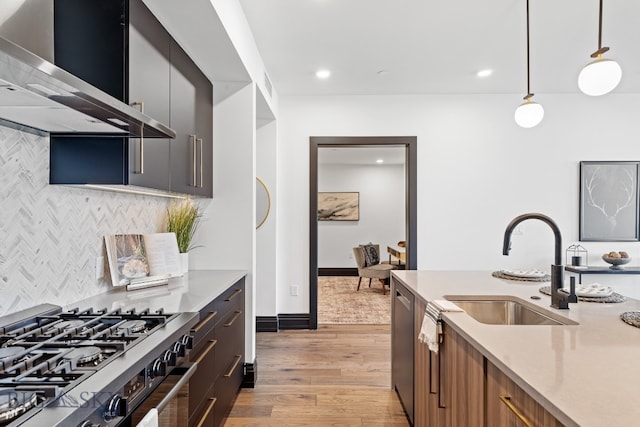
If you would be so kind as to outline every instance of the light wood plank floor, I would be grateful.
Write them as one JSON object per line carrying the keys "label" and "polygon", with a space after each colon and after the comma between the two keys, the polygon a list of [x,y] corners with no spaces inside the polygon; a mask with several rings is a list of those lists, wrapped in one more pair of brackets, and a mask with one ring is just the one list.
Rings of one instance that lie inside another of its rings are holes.
{"label": "light wood plank floor", "polygon": [[321,325],[317,331],[285,331],[277,333],[257,333],[258,382],[254,389],[242,389],[236,400],[225,427],[315,426],[368,427],[404,427],[408,426],[401,404],[390,386],[390,325]]}

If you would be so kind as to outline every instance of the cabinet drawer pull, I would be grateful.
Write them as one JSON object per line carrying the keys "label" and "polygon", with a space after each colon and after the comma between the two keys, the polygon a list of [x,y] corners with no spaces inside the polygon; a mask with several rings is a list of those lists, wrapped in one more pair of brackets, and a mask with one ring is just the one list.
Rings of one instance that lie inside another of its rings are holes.
{"label": "cabinet drawer pull", "polygon": [[447,407],[445,399],[446,387],[445,380],[445,362],[444,364],[445,357],[441,356],[443,351],[447,351],[446,347],[441,345],[440,350],[437,354],[438,372],[438,406],[441,408],[445,408]]}
{"label": "cabinet drawer pull", "polygon": [[209,344],[208,346],[197,359],[195,362],[196,364],[200,364],[202,361],[215,346],[217,344],[217,340],[209,340]]}
{"label": "cabinet drawer pull", "polygon": [[240,314],[242,314],[242,311],[236,311],[234,316],[233,317],[229,322],[224,324],[224,327],[229,327],[233,325],[233,324]]}
{"label": "cabinet drawer pull", "polygon": [[209,404],[205,412],[201,418],[198,422],[197,427],[201,427],[205,425],[205,422],[210,413],[213,409],[216,403],[217,399],[218,398],[209,398],[210,403]]}
{"label": "cabinet drawer pull", "polygon": [[500,394],[500,399],[511,411],[525,426],[530,427],[534,427],[532,423],[517,409],[511,400],[511,396],[507,395]]}
{"label": "cabinet drawer pull", "polygon": [[200,156],[199,167],[200,167],[199,171],[200,171],[199,175],[200,181],[199,188],[203,188],[203,139],[198,137],[197,141],[199,146],[200,152]]}
{"label": "cabinet drawer pull", "polygon": [[228,298],[223,301],[227,302],[230,301],[234,298],[243,291],[241,290],[243,289],[236,289]]}
{"label": "cabinet drawer pull", "polygon": [[[144,137],[143,135],[144,125],[145,124],[141,125],[139,143],[139,156],[138,171],[133,173],[140,174],[144,174]],[[134,101],[130,106],[138,106],[141,113],[144,113],[144,105],[143,101]]]}
{"label": "cabinet drawer pull", "polygon": [[192,162],[191,166],[192,170],[191,183],[193,187],[197,186],[196,178],[197,170],[196,148],[197,136],[194,134],[188,136],[191,142],[192,154]]}
{"label": "cabinet drawer pull", "polygon": [[436,366],[436,362],[434,359],[434,353],[430,351],[428,352],[429,356],[429,392],[432,394],[436,394],[438,390],[437,377]]}
{"label": "cabinet drawer pull", "polygon": [[235,357],[235,361],[233,365],[229,371],[225,374],[224,375],[225,378],[231,377],[231,376],[235,370],[242,358],[242,355],[236,355]]}
{"label": "cabinet drawer pull", "polygon": [[203,327],[217,315],[217,311],[213,311],[194,328],[194,332],[199,332],[199,330]]}

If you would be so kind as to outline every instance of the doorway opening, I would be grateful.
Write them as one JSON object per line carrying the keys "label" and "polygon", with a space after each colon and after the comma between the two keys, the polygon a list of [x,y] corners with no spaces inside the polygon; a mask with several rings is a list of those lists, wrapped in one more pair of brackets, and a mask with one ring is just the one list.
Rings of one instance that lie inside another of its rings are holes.
{"label": "doorway opening", "polygon": [[[402,148],[404,152],[404,188],[399,188],[398,191],[404,191],[404,207],[398,208],[404,212],[404,230],[403,235],[405,239],[405,264],[407,269],[416,269],[417,264],[416,243],[417,201],[416,189],[417,177],[416,167],[417,137],[310,137],[310,236],[309,283],[310,287],[309,316],[309,329],[318,329],[318,279],[319,245],[318,222],[319,148],[381,148],[385,147],[394,148]],[[380,256],[386,256],[386,247],[380,249]],[[363,279],[364,286],[367,286],[366,279]],[[377,285],[372,283],[372,287]]]}

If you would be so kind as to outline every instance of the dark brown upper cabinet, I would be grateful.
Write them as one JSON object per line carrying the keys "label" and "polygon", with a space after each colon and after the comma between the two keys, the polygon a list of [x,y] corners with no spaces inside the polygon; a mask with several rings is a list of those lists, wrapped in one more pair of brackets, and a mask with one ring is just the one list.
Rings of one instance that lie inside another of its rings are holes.
{"label": "dark brown upper cabinet", "polygon": [[110,138],[87,135],[51,135],[51,155],[50,184],[65,184],[129,185],[163,191],[211,197],[212,139],[212,85],[161,24],[140,0],[54,0],[55,64],[163,123],[168,123],[177,133],[176,139]]}

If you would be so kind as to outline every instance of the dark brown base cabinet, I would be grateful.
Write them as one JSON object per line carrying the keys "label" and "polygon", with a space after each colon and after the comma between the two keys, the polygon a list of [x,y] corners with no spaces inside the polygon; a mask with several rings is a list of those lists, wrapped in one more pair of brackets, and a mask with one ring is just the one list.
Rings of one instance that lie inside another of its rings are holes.
{"label": "dark brown base cabinet", "polygon": [[206,306],[200,313],[200,321],[192,331],[194,339],[190,360],[197,363],[198,367],[196,373],[191,379],[189,385],[189,427],[212,426],[216,427],[223,424],[238,393],[244,377],[245,305],[245,284],[243,278]]}
{"label": "dark brown base cabinet", "polygon": [[[447,324],[443,323],[443,340],[437,353],[430,351],[427,345],[419,342],[418,338],[427,302],[394,279],[391,286],[394,298],[392,317],[392,384],[405,408],[413,408],[410,414],[407,410],[409,422],[416,427],[490,427],[525,426],[515,413],[523,415],[530,425],[542,427],[556,427],[562,425],[558,420],[488,360],[460,334]],[[413,324],[408,327],[400,311],[396,311],[395,300],[399,295],[407,295],[406,300],[411,302]],[[413,373],[413,389],[403,391],[402,382],[408,373]],[[412,352],[413,366],[408,367],[402,345],[405,353]]]}

